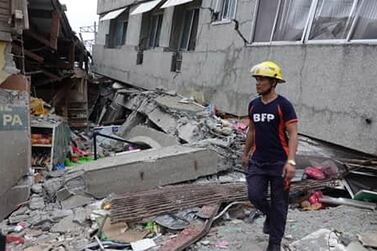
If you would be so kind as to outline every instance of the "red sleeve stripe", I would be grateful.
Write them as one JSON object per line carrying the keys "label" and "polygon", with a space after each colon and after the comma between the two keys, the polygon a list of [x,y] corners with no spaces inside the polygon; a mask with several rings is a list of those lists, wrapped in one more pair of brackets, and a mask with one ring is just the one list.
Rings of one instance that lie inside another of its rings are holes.
{"label": "red sleeve stripe", "polygon": [[287,125],[293,123],[298,123],[298,119],[292,119],[290,120],[285,123]]}
{"label": "red sleeve stripe", "polygon": [[278,114],[280,118],[279,127],[279,137],[281,145],[285,152],[288,157],[289,150],[288,143],[286,140],[285,131],[285,125],[283,121],[283,113],[279,105],[278,107]]}

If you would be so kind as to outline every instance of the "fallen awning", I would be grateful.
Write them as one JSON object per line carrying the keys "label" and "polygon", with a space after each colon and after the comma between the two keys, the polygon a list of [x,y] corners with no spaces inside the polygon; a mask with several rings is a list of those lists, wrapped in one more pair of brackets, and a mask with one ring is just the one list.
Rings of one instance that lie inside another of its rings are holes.
{"label": "fallen awning", "polygon": [[158,5],[162,0],[155,0],[148,2],[139,4],[130,14],[130,15],[134,15],[144,13],[150,11]]}
{"label": "fallen awning", "polygon": [[112,11],[108,13],[104,16],[101,19],[100,17],[100,21],[110,20],[115,18],[117,17],[128,8],[126,7],[121,9],[120,9],[113,11]]}
{"label": "fallen awning", "polygon": [[164,4],[163,4],[161,8],[166,8],[175,6],[183,4],[194,1],[192,0],[169,0]]}

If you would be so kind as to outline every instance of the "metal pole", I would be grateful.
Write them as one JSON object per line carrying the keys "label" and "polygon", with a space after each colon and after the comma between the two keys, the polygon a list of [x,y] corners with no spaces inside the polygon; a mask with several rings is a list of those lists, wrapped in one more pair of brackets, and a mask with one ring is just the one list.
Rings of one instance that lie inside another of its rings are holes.
{"label": "metal pole", "polygon": [[97,151],[96,140],[97,134],[95,131],[93,134],[93,138],[94,152],[94,159],[97,160]]}

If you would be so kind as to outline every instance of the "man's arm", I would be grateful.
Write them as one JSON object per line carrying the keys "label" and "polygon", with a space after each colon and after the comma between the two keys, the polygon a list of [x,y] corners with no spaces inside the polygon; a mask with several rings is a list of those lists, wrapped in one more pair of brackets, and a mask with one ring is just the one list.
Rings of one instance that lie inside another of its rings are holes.
{"label": "man's arm", "polygon": [[[289,123],[286,127],[286,128],[288,135],[288,141],[289,139],[288,146],[289,150],[288,155],[288,160],[294,160],[296,155],[298,143],[298,128],[297,123]],[[286,163],[283,170],[283,176],[289,180],[293,178],[295,174],[295,166],[292,165],[288,163]]]}
{"label": "man's arm", "polygon": [[242,163],[244,167],[247,167],[249,160],[249,159],[254,142],[254,126],[252,122],[250,121],[248,130],[246,140],[243,154],[242,159]]}

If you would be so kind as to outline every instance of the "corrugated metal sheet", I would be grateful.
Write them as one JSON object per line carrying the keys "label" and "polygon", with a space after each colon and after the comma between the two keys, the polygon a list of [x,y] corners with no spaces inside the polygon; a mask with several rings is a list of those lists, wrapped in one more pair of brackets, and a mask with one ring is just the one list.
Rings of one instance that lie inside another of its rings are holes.
{"label": "corrugated metal sheet", "polygon": [[11,9],[10,0],[0,0],[0,31],[6,32],[11,30],[11,25],[9,22],[9,21],[11,17]]}

